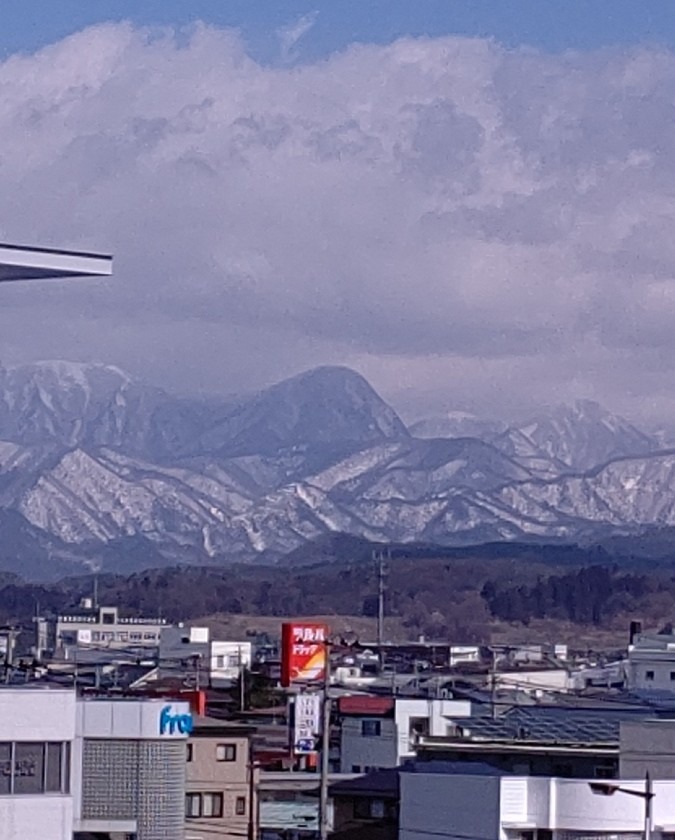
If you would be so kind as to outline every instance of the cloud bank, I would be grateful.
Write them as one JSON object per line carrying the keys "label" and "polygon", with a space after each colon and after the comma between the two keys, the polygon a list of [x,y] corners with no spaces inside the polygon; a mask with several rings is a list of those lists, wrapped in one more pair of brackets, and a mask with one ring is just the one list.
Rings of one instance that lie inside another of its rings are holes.
{"label": "cloud bank", "polygon": [[229,392],[258,387],[316,363],[353,364],[410,416],[452,407],[510,416],[538,404],[592,396],[640,421],[667,422],[675,410],[675,55],[654,49],[554,55],[503,48],[490,41],[456,38],[402,40],[385,47],[360,45],[315,64],[271,67],[254,63],[236,33],[199,26],[187,32],[137,30],[127,25],[104,25],[83,31],[32,56],[13,56],[0,67],[0,238],[114,251],[117,278],[110,282],[0,287],[0,351],[7,362],[58,356],[115,362],[168,387]]}

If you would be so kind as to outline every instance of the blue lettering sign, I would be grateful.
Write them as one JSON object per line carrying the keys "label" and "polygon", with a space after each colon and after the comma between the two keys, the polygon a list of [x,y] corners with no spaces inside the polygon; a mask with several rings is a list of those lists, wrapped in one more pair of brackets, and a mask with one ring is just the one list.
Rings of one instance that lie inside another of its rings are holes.
{"label": "blue lettering sign", "polygon": [[193,727],[192,714],[173,714],[171,705],[167,705],[161,710],[159,721],[159,734],[163,735],[167,734],[171,735],[178,734],[189,735]]}

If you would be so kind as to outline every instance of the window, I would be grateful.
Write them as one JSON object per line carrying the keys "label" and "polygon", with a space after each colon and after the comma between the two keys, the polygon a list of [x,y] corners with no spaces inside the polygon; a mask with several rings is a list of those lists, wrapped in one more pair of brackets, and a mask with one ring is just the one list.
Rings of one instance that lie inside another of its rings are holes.
{"label": "window", "polygon": [[236,756],[237,752],[235,744],[218,744],[216,747],[216,757],[217,761],[226,762],[232,762],[236,761]]}
{"label": "window", "polygon": [[9,795],[11,791],[12,759],[12,743],[0,743],[0,795]]}
{"label": "window", "polygon": [[594,769],[594,774],[596,778],[609,779],[616,778],[617,774],[616,762],[609,759],[599,762]]}
{"label": "window", "polygon": [[188,763],[193,761],[193,744],[189,743],[186,746],[186,760]]}
{"label": "window", "polygon": [[645,673],[645,679],[648,681],[652,681],[654,680],[655,672],[652,670],[647,670]]}
{"label": "window", "polygon": [[225,666],[225,657],[221,655],[217,655],[216,658],[216,667],[219,668],[224,668]]}
{"label": "window", "polygon": [[671,671],[670,674],[670,681],[675,681],[675,671]]}
{"label": "window", "polygon": [[237,797],[235,804],[235,814],[241,816],[246,815],[246,801],[245,797]]}
{"label": "window", "polygon": [[354,807],[354,817],[361,819],[368,819],[383,820],[386,815],[386,810],[384,801],[380,799],[372,799],[364,798],[355,800]]}
{"label": "window", "polygon": [[217,793],[207,792],[205,793],[190,793],[186,794],[186,818],[221,818],[223,815],[223,793]]}
{"label": "window", "polygon": [[44,763],[44,751],[45,747],[44,743],[28,742],[19,742],[14,744],[13,781],[13,793],[18,794],[30,794],[41,793],[43,789]]}
{"label": "window", "polygon": [[204,793],[202,796],[202,816],[206,818],[219,818],[223,816],[223,793]]}
{"label": "window", "polygon": [[361,725],[361,733],[363,737],[379,737],[381,734],[381,720],[362,720]]}
{"label": "window", "polygon": [[0,744],[0,795],[24,795],[50,793],[67,793],[69,789],[69,744],[60,742],[19,742],[13,743],[5,742]]}
{"label": "window", "polygon": [[115,624],[115,612],[102,612],[102,624]]}
{"label": "window", "polygon": [[142,634],[137,632],[131,632],[130,635],[130,640],[133,641],[138,641],[142,640]]}
{"label": "window", "polygon": [[355,774],[359,774],[361,772],[361,768],[360,765],[352,765],[351,772]]}

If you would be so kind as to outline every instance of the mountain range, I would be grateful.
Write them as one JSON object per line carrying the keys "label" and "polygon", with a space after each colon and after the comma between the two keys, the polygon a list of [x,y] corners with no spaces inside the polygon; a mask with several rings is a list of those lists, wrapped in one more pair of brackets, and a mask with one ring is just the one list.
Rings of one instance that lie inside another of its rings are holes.
{"label": "mountain range", "polygon": [[58,361],[0,369],[0,568],[35,576],[51,576],[95,567],[123,570],[177,563],[271,562],[329,534],[346,534],[378,542],[420,542],[453,545],[505,540],[554,540],[571,542],[638,534],[644,529],[675,526],[675,449],[590,401],[560,407],[513,426],[460,413],[419,421],[409,428],[359,373],[340,367],[319,367],[250,396],[219,400],[178,398],[135,380],[113,366]]}

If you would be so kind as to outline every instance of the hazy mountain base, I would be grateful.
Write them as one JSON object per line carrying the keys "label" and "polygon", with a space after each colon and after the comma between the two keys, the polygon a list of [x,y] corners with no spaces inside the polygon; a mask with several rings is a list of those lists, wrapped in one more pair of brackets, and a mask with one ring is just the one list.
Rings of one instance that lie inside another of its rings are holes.
{"label": "hazy mountain base", "polygon": [[[622,638],[629,619],[638,617],[651,626],[665,623],[675,615],[675,563],[667,561],[647,572],[637,570],[633,558],[616,564],[600,546],[590,551],[562,546],[529,546],[499,545],[432,552],[431,547],[420,548],[418,555],[392,553],[386,563],[386,609],[392,638],[417,638],[485,642],[493,638],[526,638],[538,633],[541,640],[565,641],[574,625],[588,638],[611,630]],[[233,565],[227,569],[208,567],[155,569],[127,576],[103,574],[98,577],[99,602],[119,605],[133,615],[162,615],[173,621],[201,619],[206,616],[231,616],[239,630],[263,626],[251,616],[271,618],[277,625],[283,617],[320,614],[339,617],[342,626],[357,625],[360,634],[372,626],[377,610],[375,565],[369,561],[371,547],[363,546],[364,555],[300,567]],[[42,585],[25,583],[12,574],[0,577],[0,621],[29,624],[38,604],[41,610],[63,611],[93,592],[93,578],[73,578]]]}

